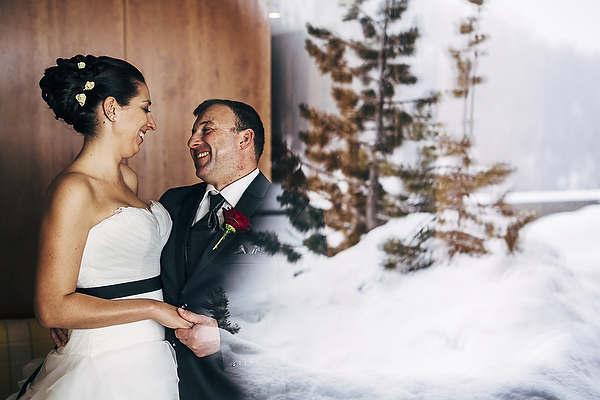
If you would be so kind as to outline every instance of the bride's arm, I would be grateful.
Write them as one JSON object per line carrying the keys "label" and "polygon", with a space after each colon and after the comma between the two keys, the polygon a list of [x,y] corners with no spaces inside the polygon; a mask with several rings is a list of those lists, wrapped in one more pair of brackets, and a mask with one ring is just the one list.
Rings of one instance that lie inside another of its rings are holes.
{"label": "bride's arm", "polygon": [[89,231],[98,218],[97,210],[92,189],[86,179],[72,173],[60,176],[51,185],[44,208],[40,232],[40,240],[35,293],[35,313],[39,323],[45,327],[59,327],[73,329],[97,328],[148,319],[154,319],[165,326],[173,328],[188,327],[189,323],[179,316],[176,308],[163,302],[147,299],[107,300],[75,292],[83,252]]}

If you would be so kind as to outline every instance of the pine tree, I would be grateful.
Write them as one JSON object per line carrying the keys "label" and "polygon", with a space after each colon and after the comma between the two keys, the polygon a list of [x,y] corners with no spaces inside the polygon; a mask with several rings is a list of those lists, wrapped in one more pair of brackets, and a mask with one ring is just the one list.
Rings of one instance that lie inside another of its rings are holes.
{"label": "pine tree", "polygon": [[330,254],[357,244],[363,234],[382,224],[388,219],[402,214],[402,199],[391,195],[381,186],[381,178],[387,175],[397,176],[398,166],[392,164],[389,157],[403,144],[406,128],[413,121],[409,110],[396,100],[398,89],[404,85],[414,85],[417,80],[404,60],[413,55],[419,33],[416,27],[403,30],[399,23],[408,6],[408,0],[383,0],[375,17],[363,10],[364,0],[347,1],[344,22],[359,23],[363,38],[359,41],[342,37],[328,30],[307,24],[309,37],[306,41],[306,48],[322,73],[330,76],[333,82],[331,93],[340,114],[327,113],[302,103],[299,113],[309,122],[311,129],[299,133],[300,138],[306,145],[305,156],[312,171],[307,183],[311,190],[319,193],[331,203],[331,208],[325,217],[325,224],[334,231],[343,232],[344,239],[337,249],[330,248]]}
{"label": "pine tree", "polygon": [[[487,37],[480,33],[479,20],[484,0],[466,0],[477,7],[477,15],[468,18],[461,23],[459,32],[466,37],[464,49],[449,49],[457,70],[456,88],[452,92],[454,97],[463,101],[463,131],[460,137],[439,133],[440,126],[432,122],[432,113],[421,113],[421,118],[416,126],[418,131],[426,133],[415,138],[424,141],[422,147],[423,163],[416,169],[421,174],[412,174],[412,184],[404,185],[408,191],[429,199],[435,204],[431,219],[424,223],[413,237],[406,239],[392,239],[383,246],[388,256],[386,268],[410,271],[426,267],[434,263],[437,257],[450,259],[457,254],[482,255],[489,251],[486,245],[490,239],[503,239],[509,252],[513,253],[519,249],[519,230],[534,218],[534,214],[526,212],[518,212],[505,202],[505,193],[493,201],[482,201],[481,196],[482,189],[498,186],[514,171],[505,163],[496,163],[489,167],[476,164],[472,155],[475,87],[483,82],[483,78],[476,74],[478,59],[483,54],[481,47]],[[434,142],[433,146],[425,145]]]}
{"label": "pine tree", "polygon": [[283,191],[277,198],[280,208],[289,219],[292,225],[303,238],[302,246],[281,242],[275,232],[267,230],[263,231],[252,231],[248,233],[249,242],[256,246],[260,247],[263,253],[271,255],[280,254],[286,256],[288,262],[295,263],[302,259],[303,250],[305,249],[317,254],[328,255],[327,241],[321,230],[325,225],[322,209],[315,208],[309,201],[307,179],[302,168],[302,162],[299,156],[293,153],[282,140],[275,140],[272,144],[273,165],[272,174],[273,181],[281,184]]}
{"label": "pine tree", "polygon": [[475,90],[476,86],[484,82],[483,77],[477,75],[477,71],[479,62],[479,56],[486,54],[482,49],[482,44],[488,39],[486,35],[481,32],[479,23],[484,0],[466,0],[477,7],[476,14],[467,18],[461,22],[459,29],[459,33],[466,37],[465,46],[460,49],[449,48],[449,52],[455,62],[457,74],[456,88],[452,91],[455,98],[463,99],[463,135],[473,137],[473,132],[475,101]]}

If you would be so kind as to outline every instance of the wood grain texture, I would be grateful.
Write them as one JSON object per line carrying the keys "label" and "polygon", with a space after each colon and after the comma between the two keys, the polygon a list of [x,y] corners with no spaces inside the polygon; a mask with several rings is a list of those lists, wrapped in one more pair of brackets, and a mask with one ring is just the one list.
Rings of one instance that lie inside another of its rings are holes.
{"label": "wood grain texture", "polygon": [[[140,154],[133,158],[129,163],[136,171],[140,179],[140,197],[144,199],[158,198],[168,187],[185,185],[198,182],[187,146],[194,120],[193,111],[199,103],[208,98],[225,98],[243,101],[255,107],[265,123],[267,135],[270,139],[270,24],[266,2],[242,0],[182,0],[173,7],[160,0],[131,0],[127,9],[126,32],[139,34],[127,34],[126,51],[129,59],[141,68],[147,79],[153,103],[153,113],[159,129],[147,137]],[[266,140],[267,144],[260,168],[270,176],[270,140]]]}
{"label": "wood grain texture", "polygon": [[[204,98],[219,97],[240,100],[253,105],[262,117],[267,131],[267,144],[270,144],[270,26],[268,18],[268,0],[183,0],[176,3],[166,0],[31,0],[26,1],[0,0],[0,169],[0,318],[31,316],[38,227],[45,191],[52,178],[68,165],[80,150],[82,139],[62,121],[56,121],[52,112],[42,100],[38,83],[45,68],[54,64],[57,58],[83,54],[108,55],[129,60],[143,72],[150,88],[158,131],[148,134],[140,153],[127,162],[138,172],[141,199],[157,199],[167,188],[197,182],[186,145],[194,118],[192,111]],[[270,145],[266,145],[260,168],[270,175]]]}
{"label": "wood grain texture", "polygon": [[124,54],[122,0],[106,0],[99,6],[98,2],[73,0],[51,1],[47,0],[17,1],[0,1],[0,139],[2,143],[0,150],[0,269],[2,273],[0,280],[0,318],[32,316],[33,280],[37,255],[38,226],[46,188],[55,175],[67,166],[81,148],[81,137],[63,123],[55,120],[53,113],[42,99],[38,83],[46,67],[53,65],[57,57],[69,57],[78,53],[108,53],[121,58]]}

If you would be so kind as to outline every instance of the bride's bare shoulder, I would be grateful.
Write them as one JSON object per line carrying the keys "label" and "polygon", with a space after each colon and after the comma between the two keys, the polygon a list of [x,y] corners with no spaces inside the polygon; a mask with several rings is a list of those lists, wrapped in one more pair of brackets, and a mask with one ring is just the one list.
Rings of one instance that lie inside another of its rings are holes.
{"label": "bride's bare shoulder", "polygon": [[68,209],[72,212],[88,209],[92,206],[94,199],[94,186],[91,182],[92,178],[85,174],[77,171],[69,170],[65,170],[55,177],[49,186],[46,196],[46,208],[54,209],[59,208]]}

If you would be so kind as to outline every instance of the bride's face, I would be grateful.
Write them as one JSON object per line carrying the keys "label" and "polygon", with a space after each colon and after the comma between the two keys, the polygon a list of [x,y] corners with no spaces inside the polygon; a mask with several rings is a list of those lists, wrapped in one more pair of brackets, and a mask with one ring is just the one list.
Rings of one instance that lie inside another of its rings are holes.
{"label": "bride's face", "polygon": [[139,94],[130,101],[129,105],[121,107],[116,118],[115,123],[121,138],[122,148],[122,158],[129,158],[138,153],[145,136],[148,131],[156,130],[157,127],[151,112],[151,103],[149,90],[146,84],[139,84]]}

